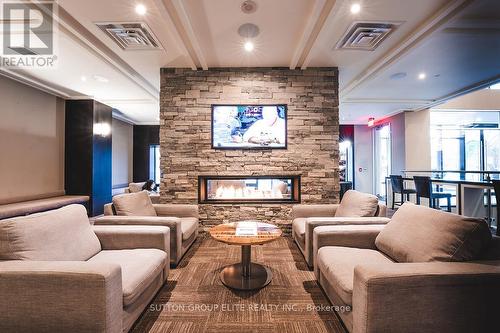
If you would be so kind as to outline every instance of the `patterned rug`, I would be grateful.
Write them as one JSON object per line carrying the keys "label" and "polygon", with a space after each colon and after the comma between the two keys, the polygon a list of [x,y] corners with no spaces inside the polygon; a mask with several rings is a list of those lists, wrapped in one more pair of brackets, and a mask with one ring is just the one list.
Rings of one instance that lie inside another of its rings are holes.
{"label": "patterned rug", "polygon": [[135,325],[131,332],[174,332],[178,333],[223,332],[253,332],[257,333],[308,332],[346,332],[330,305],[314,278],[314,273],[308,270],[301,254],[291,238],[283,237],[276,241],[262,246],[252,246],[252,261],[268,265],[273,271],[273,280],[267,287],[255,292],[235,292],[222,285],[218,275],[222,267],[240,261],[240,246],[231,246],[217,242],[207,236],[202,237],[194,244],[177,268],[171,270],[167,284],[159,291],[154,300]]}

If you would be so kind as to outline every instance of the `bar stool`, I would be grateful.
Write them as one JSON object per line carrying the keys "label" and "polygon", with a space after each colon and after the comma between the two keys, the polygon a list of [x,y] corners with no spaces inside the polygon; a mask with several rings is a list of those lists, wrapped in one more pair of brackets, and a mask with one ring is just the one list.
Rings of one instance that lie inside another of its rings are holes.
{"label": "bar stool", "polygon": [[[431,208],[435,208],[439,209],[439,199],[447,198],[447,211],[451,213],[451,200],[452,194],[448,193],[440,192],[434,192],[432,189],[432,185],[431,178],[426,176],[413,176],[414,181],[416,190],[417,202],[420,206],[420,198],[424,197],[429,199],[429,205]],[[436,200],[437,202],[437,208],[436,205]]]}
{"label": "bar stool", "polygon": [[416,191],[413,189],[406,189],[404,188],[404,184],[403,177],[399,175],[390,175],[391,184],[392,192],[392,209],[396,208],[395,207],[395,194],[399,192],[401,200],[399,204],[400,205],[404,204],[403,203],[404,197],[405,194],[408,202],[410,199],[410,194],[416,194]]}
{"label": "bar stool", "polygon": [[496,234],[497,236],[500,235],[500,227],[499,229],[500,223],[500,180],[491,180],[492,184],[493,184],[496,200]]}

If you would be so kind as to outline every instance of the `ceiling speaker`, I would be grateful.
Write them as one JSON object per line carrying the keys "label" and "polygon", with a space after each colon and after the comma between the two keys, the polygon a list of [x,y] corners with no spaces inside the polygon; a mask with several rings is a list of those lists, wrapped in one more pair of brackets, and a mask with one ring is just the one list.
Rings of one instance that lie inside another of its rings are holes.
{"label": "ceiling speaker", "polygon": [[250,23],[245,23],[238,28],[238,34],[242,37],[247,39],[252,38],[254,38],[258,36],[260,32],[259,28],[257,25]]}

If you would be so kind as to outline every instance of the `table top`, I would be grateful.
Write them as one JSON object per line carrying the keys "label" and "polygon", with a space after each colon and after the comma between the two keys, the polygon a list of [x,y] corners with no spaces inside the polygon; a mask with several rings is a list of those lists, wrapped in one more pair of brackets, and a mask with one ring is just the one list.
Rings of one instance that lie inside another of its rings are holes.
{"label": "table top", "polygon": [[[439,179],[441,178],[431,178],[431,182],[434,183],[457,185],[474,185],[488,187],[493,187],[493,185],[491,182],[485,181],[463,180]],[[410,177],[403,177],[403,180],[408,181],[413,181],[414,179]],[[387,178],[386,176],[386,181],[390,179],[389,175]]]}
{"label": "table top", "polygon": [[276,226],[271,224],[254,221],[240,221],[243,222],[255,222],[257,226],[257,235],[236,235],[236,229],[239,222],[237,222],[222,224],[212,227],[209,231],[210,235],[216,240],[231,245],[261,245],[275,240],[282,236],[282,231]]}

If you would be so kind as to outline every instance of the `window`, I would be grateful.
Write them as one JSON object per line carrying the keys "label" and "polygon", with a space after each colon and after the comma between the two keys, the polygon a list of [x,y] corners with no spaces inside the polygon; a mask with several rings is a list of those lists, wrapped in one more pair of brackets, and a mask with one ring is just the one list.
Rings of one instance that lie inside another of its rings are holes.
{"label": "window", "polygon": [[[499,112],[470,112],[432,111],[431,116],[431,157],[433,170],[468,171],[495,171],[500,170],[500,151],[499,144],[500,140],[499,117]],[[451,173],[442,175],[448,179],[458,179],[476,181],[483,180],[481,174],[467,174]]]}
{"label": "window", "polygon": [[375,193],[381,200],[384,200],[386,196],[385,186],[387,177],[391,174],[391,155],[392,151],[391,136],[391,128],[389,123],[375,128],[374,133],[374,145],[375,153],[374,151],[375,165],[375,177],[374,181]]}
{"label": "window", "polygon": [[492,85],[488,88],[491,89],[496,90],[500,90],[500,83],[497,83]]}
{"label": "window", "polygon": [[155,184],[160,184],[161,179],[160,166],[160,146],[158,145],[150,145],[150,149],[149,170],[149,179],[154,180]]}
{"label": "window", "polygon": [[353,147],[351,141],[347,140],[339,142],[339,177],[341,182],[353,182]]}
{"label": "window", "polygon": [[[500,162],[500,130],[484,130],[484,152],[485,170],[499,170]],[[490,177],[494,179],[499,179],[499,174],[495,174]]]}

